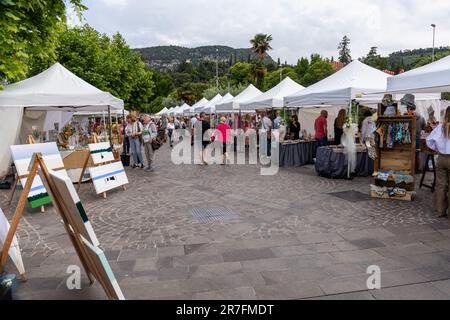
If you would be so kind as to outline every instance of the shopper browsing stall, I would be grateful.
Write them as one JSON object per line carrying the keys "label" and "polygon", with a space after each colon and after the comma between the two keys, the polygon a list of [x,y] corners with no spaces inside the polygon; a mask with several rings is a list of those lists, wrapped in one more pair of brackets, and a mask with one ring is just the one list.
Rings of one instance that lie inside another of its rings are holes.
{"label": "shopper browsing stall", "polygon": [[320,116],[316,119],[315,124],[315,138],[317,142],[317,148],[320,147],[325,146],[328,144],[328,140],[327,135],[328,137],[327,123],[328,113],[326,110],[322,110]]}
{"label": "shopper browsing stall", "polygon": [[335,135],[334,139],[335,145],[340,145],[341,143],[341,139],[344,132],[344,126],[346,119],[346,111],[345,109],[341,109],[338,114],[337,118],[335,119],[334,126],[334,135]]}
{"label": "shopper browsing stall", "polygon": [[448,213],[450,196],[449,184],[450,180],[450,107],[448,107],[445,112],[445,116],[442,123],[436,127],[428,137],[426,141],[428,147],[433,150],[439,152],[437,164],[436,199],[436,207],[439,217],[447,217]]}
{"label": "shopper browsing stall", "polygon": [[155,138],[156,140],[157,134],[157,129],[155,124],[148,115],[145,115],[143,121],[144,122],[142,136],[145,154],[147,162],[147,166],[145,170],[148,171],[153,171],[154,149],[153,151],[152,143]]}
{"label": "shopper browsing stall", "polygon": [[127,135],[129,138],[134,162],[132,167],[135,168],[137,167],[144,168],[144,163],[141,150],[141,142],[143,126],[136,118],[134,115],[131,115],[127,118],[128,124],[126,131]]}

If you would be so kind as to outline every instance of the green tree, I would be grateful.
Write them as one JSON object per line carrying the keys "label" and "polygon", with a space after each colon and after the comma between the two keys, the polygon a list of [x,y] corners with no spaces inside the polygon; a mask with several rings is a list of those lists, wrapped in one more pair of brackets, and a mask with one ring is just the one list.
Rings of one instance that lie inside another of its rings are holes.
{"label": "green tree", "polygon": [[388,59],[387,57],[383,57],[377,53],[377,47],[372,47],[367,55],[367,56],[362,59],[362,62],[368,65],[378,69],[381,70],[389,69],[389,64]]}
{"label": "green tree", "polygon": [[295,68],[295,72],[296,72],[299,79],[301,79],[306,73],[310,65],[308,59],[304,57],[300,58],[302,59],[299,59]]}
{"label": "green tree", "polygon": [[82,0],[72,0],[68,1],[60,0],[0,0],[0,81],[14,82],[22,79],[26,77],[28,73],[31,59],[44,61],[49,60],[55,60],[58,35],[63,32],[66,26],[66,14],[67,4],[70,3],[79,14],[87,8],[82,4]]}
{"label": "green tree", "polygon": [[254,83],[254,80],[253,65],[248,63],[239,62],[234,65],[234,66],[230,68],[230,77],[231,83],[233,86],[237,86],[243,84],[247,85],[251,83]]}
{"label": "green tree", "polygon": [[271,35],[270,35],[260,33],[256,34],[254,38],[250,40],[252,47],[253,52],[256,53],[260,61],[255,65],[254,72],[256,79],[256,86],[261,89],[263,87],[264,77],[267,73],[267,69],[264,65],[264,61],[267,55],[267,51],[272,50],[270,43],[273,39]]}
{"label": "green tree", "polygon": [[339,51],[339,61],[345,65],[349,64],[352,60],[350,48],[349,47],[350,43],[350,39],[345,35],[340,43],[338,47]]}
{"label": "green tree", "polygon": [[59,45],[56,52],[58,60],[67,68],[86,81],[102,90],[106,91],[124,100],[126,107],[133,109],[145,109],[147,105],[151,102],[154,95],[154,88],[153,73],[146,69],[145,65],[140,55],[131,50],[122,36],[118,33],[114,35],[111,39],[107,36],[99,33],[87,25],[80,28],[74,28],[66,30],[59,38]]}
{"label": "green tree", "polygon": [[300,82],[302,85],[306,87],[311,85],[333,74],[335,71],[333,67],[330,63],[326,61],[321,59],[321,60],[317,61],[312,64],[311,64],[306,73],[302,78]]}
{"label": "green tree", "polygon": [[281,80],[286,79],[284,78],[289,77],[293,80],[299,82],[298,74],[297,73],[295,69],[289,66],[288,66],[281,68],[270,73],[266,76],[265,81],[265,90],[269,90],[279,84]]}

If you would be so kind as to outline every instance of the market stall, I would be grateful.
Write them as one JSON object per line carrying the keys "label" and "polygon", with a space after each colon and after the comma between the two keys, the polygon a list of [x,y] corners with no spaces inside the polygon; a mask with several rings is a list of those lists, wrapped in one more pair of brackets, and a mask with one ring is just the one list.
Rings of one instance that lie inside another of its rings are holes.
{"label": "market stall", "polygon": [[[323,177],[335,179],[344,179],[349,177],[347,162],[348,162],[347,156],[343,147],[331,146],[323,147],[317,149],[315,168],[318,175]],[[372,175],[374,171],[374,161],[370,158],[366,147],[362,146],[357,146],[356,164],[354,172],[350,175],[358,177],[367,177]]]}
{"label": "market stall", "polygon": [[[14,114],[16,118],[13,122],[14,127],[2,126],[0,132],[3,139],[8,142],[0,153],[8,155],[7,160],[0,163],[0,172],[5,173],[10,163],[9,145],[26,142],[25,138],[33,134],[40,142],[48,141],[48,134],[43,131],[47,111],[59,111],[70,112],[83,111],[96,112],[116,110],[123,111],[123,101],[91,85],[66,69],[60,64],[56,62],[52,67],[33,77],[7,86],[0,93],[0,110],[6,114]],[[69,140],[60,127],[57,136],[63,140]],[[60,148],[67,147],[75,150],[75,145],[64,144],[60,143]]]}
{"label": "market stall", "polygon": [[279,161],[280,167],[299,167],[304,166],[310,164],[314,164],[315,152],[315,141],[304,141],[306,140],[298,141],[291,141],[287,140],[280,143],[280,154]]}

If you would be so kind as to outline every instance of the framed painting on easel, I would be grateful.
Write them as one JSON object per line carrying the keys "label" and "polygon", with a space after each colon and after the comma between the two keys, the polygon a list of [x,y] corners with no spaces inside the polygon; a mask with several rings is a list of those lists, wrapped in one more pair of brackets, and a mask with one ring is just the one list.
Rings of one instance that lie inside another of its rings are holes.
{"label": "framed painting on easel", "polygon": [[[56,143],[43,143],[41,144],[14,145],[10,147],[17,174],[22,186],[26,185],[28,174],[28,167],[32,157],[35,152],[40,152],[48,168],[52,170],[56,170],[60,171],[67,176],[61,156],[57,147]],[[33,181],[32,187],[28,196],[28,204],[33,209],[38,208],[51,203],[51,200],[39,176],[36,176]]]}
{"label": "framed painting on easel", "polygon": [[[23,279],[26,279],[25,270],[20,249],[19,242],[16,236],[14,236],[8,253],[13,263],[16,267]],[[10,225],[8,221],[1,208],[0,209],[0,242],[1,246],[0,248],[1,250],[5,241],[10,228]]]}

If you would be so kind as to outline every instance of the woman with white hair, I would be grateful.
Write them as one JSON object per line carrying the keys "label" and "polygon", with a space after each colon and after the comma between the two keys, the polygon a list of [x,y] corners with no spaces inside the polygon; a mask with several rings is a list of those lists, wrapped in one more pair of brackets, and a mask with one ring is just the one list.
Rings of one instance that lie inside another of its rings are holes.
{"label": "woman with white hair", "polygon": [[218,138],[221,143],[222,143],[223,161],[223,165],[227,164],[226,158],[227,160],[227,145],[231,140],[231,127],[226,123],[227,121],[228,120],[224,117],[220,117],[220,122],[216,129],[216,130],[213,135],[214,138]]}

